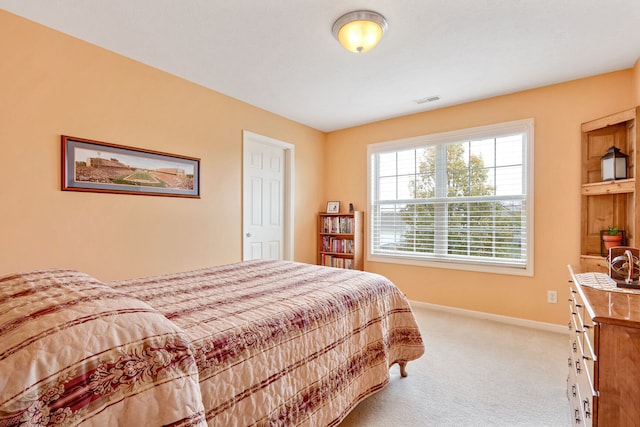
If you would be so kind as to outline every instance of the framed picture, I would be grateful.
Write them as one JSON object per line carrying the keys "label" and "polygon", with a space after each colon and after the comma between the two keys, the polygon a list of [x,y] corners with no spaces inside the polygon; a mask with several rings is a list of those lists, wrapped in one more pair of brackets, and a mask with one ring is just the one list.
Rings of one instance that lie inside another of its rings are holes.
{"label": "framed picture", "polygon": [[199,198],[199,169],[200,159],[172,154],[124,146],[62,135],[62,191],[77,191],[134,194],[182,197]]}
{"label": "framed picture", "polygon": [[327,204],[326,213],[339,213],[340,207],[340,202],[338,201],[329,201]]}

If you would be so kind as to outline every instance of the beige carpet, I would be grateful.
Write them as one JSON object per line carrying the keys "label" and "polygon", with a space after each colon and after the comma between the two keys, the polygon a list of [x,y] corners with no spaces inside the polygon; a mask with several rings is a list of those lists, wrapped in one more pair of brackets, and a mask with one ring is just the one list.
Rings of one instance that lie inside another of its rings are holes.
{"label": "beige carpet", "polygon": [[498,426],[565,427],[570,425],[570,413],[566,390],[568,335],[507,324],[418,307],[414,309],[426,346],[425,356],[407,365],[408,377],[401,379],[397,365],[391,369],[392,379],[387,387],[359,404],[339,427],[399,427],[403,426],[470,427]]}

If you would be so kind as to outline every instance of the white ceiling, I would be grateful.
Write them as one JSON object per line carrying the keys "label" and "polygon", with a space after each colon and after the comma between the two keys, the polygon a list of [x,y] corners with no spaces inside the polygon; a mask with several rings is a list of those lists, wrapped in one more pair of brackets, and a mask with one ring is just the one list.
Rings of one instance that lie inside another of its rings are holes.
{"label": "white ceiling", "polygon": [[[331,131],[366,123],[632,67],[640,55],[640,0],[235,0],[0,0],[0,8],[71,35],[251,104],[323,131]],[[353,54],[343,49],[331,35],[332,23],[344,13],[360,9],[375,10],[386,17],[390,27],[378,47],[364,54]],[[441,101],[418,105],[414,100],[440,95]]]}

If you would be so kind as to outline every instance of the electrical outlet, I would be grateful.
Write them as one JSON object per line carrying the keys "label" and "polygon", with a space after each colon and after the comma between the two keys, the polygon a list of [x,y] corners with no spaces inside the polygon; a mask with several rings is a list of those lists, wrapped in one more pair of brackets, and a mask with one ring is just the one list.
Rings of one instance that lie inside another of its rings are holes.
{"label": "electrical outlet", "polygon": [[557,291],[553,290],[548,290],[547,293],[547,302],[549,303],[553,303],[553,304],[557,303]]}

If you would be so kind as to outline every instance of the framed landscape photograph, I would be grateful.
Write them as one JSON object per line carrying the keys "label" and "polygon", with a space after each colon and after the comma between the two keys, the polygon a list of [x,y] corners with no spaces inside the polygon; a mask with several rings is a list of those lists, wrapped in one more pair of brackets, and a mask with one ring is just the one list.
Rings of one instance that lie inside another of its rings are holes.
{"label": "framed landscape photograph", "polygon": [[119,193],[199,198],[199,169],[200,159],[184,156],[124,146],[62,135],[62,191],[73,191]]}

